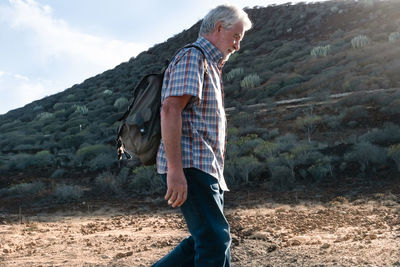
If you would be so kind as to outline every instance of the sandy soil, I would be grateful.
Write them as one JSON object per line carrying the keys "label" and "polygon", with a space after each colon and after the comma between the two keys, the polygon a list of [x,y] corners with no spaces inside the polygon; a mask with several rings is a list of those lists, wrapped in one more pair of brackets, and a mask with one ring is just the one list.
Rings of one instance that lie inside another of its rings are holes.
{"label": "sandy soil", "polygon": [[[327,202],[298,200],[293,203],[285,204],[266,199],[262,201],[250,201],[231,206],[227,203],[226,213],[232,229],[233,242],[232,247],[232,266],[400,266],[400,199],[394,194],[376,194],[371,197],[355,199],[350,201],[344,197],[338,197]],[[188,234],[183,220],[178,211],[168,208],[160,198],[136,203],[122,204],[92,204],[82,203],[77,207],[50,212],[41,212],[22,217],[22,224],[19,215],[8,215],[4,214],[0,216],[0,266],[149,266],[179,243]]]}

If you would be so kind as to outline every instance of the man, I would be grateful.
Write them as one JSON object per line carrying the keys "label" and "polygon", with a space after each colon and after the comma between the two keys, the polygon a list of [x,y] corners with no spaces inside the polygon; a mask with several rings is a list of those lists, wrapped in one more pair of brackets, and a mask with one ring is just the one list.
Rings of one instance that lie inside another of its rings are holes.
{"label": "man", "polygon": [[180,207],[188,227],[191,236],[182,241],[175,249],[153,266],[230,266],[230,245],[231,241],[229,225],[223,213],[223,192],[228,190],[223,175],[224,156],[225,150],[226,118],[223,103],[223,92],[221,70],[222,66],[234,52],[239,50],[241,41],[246,30],[251,29],[251,22],[245,12],[233,6],[221,5],[210,11],[203,20],[199,33],[199,37],[194,44],[204,52],[192,47],[183,49],[175,56],[165,73],[162,91],[161,123],[162,139],[158,153],[157,162],[157,169],[168,186],[165,198],[172,207]]}

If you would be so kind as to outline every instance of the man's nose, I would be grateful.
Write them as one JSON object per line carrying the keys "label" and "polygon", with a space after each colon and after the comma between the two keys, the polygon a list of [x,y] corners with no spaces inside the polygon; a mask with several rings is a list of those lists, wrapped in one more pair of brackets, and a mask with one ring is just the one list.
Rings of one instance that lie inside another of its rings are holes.
{"label": "man's nose", "polygon": [[233,46],[236,51],[238,51],[240,48],[240,42],[235,40],[234,42],[234,46]]}

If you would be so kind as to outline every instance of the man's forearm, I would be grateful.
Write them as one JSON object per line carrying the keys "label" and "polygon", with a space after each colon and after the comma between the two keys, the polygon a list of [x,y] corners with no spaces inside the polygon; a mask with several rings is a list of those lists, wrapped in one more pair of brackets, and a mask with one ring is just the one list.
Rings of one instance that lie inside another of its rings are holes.
{"label": "man's forearm", "polygon": [[168,171],[183,170],[182,162],[181,151],[181,139],[182,123],[181,112],[177,110],[171,109],[164,110],[163,108],[161,115],[161,124],[162,138],[165,150],[167,161]]}

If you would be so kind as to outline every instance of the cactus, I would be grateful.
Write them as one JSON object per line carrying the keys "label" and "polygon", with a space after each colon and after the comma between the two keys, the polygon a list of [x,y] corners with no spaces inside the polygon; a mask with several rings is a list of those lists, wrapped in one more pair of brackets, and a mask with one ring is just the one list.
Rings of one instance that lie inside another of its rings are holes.
{"label": "cactus", "polygon": [[127,106],[129,102],[127,98],[123,97],[121,97],[117,99],[114,104],[114,107],[118,109],[118,110],[122,110],[123,109]]}
{"label": "cactus", "polygon": [[236,68],[231,70],[227,75],[226,77],[228,81],[230,81],[237,77],[241,77],[244,73],[244,72],[243,68],[239,67],[241,68]]}
{"label": "cactus", "polygon": [[43,120],[52,119],[55,117],[54,114],[47,112],[43,112],[39,114],[38,114],[36,118],[39,120]]}
{"label": "cactus", "polygon": [[360,48],[364,47],[369,44],[369,38],[367,36],[363,35],[360,35],[355,37],[351,40],[351,44],[353,48]]}
{"label": "cactus", "polygon": [[75,109],[75,112],[79,113],[83,115],[89,114],[88,113],[88,108],[84,105],[82,106],[78,105],[74,105]]}
{"label": "cactus", "polygon": [[254,88],[260,85],[261,81],[261,80],[258,74],[251,74],[244,77],[244,78],[241,82],[241,87],[244,88]]}
{"label": "cactus", "polygon": [[311,56],[315,58],[320,57],[325,57],[329,54],[331,47],[332,46],[328,45],[326,46],[318,46],[313,48],[311,52]]}
{"label": "cactus", "polygon": [[398,32],[392,32],[389,36],[388,38],[389,42],[394,42],[399,39],[400,39],[400,33]]}
{"label": "cactus", "polygon": [[339,10],[340,9],[336,6],[332,6],[334,7],[331,7],[330,11],[333,13],[337,13]]}
{"label": "cactus", "polygon": [[103,94],[107,96],[108,96],[112,95],[112,91],[107,89],[103,91]]}

